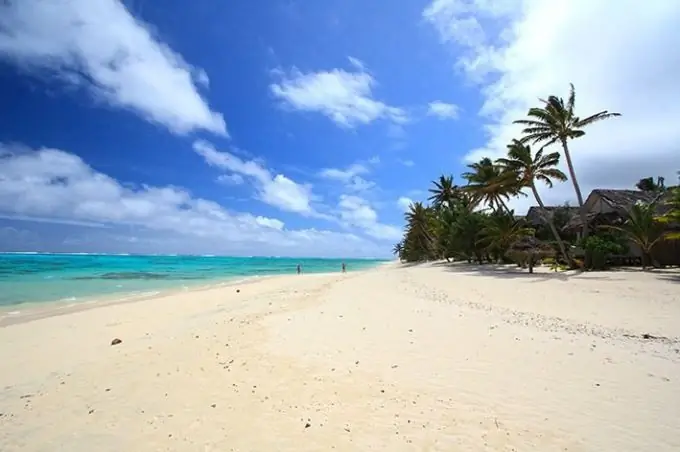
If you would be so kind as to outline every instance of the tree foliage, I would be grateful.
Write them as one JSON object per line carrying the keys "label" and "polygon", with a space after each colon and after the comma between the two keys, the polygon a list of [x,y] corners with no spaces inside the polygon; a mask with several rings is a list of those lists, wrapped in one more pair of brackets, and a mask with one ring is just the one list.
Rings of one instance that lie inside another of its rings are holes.
{"label": "tree foliage", "polygon": [[[622,224],[609,226],[609,230],[598,229],[589,239],[589,224],[568,146],[569,140],[584,137],[586,126],[621,115],[604,110],[582,118],[575,112],[576,98],[574,86],[570,85],[569,95],[566,101],[554,94],[541,101],[541,106],[529,109],[527,117],[513,122],[524,126],[523,136],[510,142],[503,157],[493,160],[487,157],[469,165],[461,177],[466,185],[456,185],[453,175],[442,175],[431,183],[428,200],[432,204],[414,203],[405,215],[406,224],[402,240],[392,250],[402,261],[413,262],[441,259],[455,259],[481,263],[513,260],[532,268],[537,259],[552,256],[555,269],[566,263],[573,267],[584,265],[574,260],[570,250],[577,252],[576,244],[586,251],[586,263],[595,254],[602,266],[607,255],[623,253],[630,243],[637,244],[647,259],[656,245],[665,239],[680,239],[680,232],[669,232],[667,225],[680,225],[680,187],[665,188],[663,178],[642,178],[636,185],[639,190],[659,194],[651,204],[637,204],[630,209]],[[564,232],[574,213],[568,205],[546,209],[537,186],[552,186],[570,180],[575,188],[583,230],[581,239]],[[508,200],[530,193],[538,205],[541,220],[531,225],[508,208]],[[568,175],[559,169],[561,157],[566,159]],[[665,213],[659,217],[657,205],[664,198]],[[561,150],[551,152],[546,148],[553,144],[561,144]],[[530,145],[542,147],[533,150]]]}

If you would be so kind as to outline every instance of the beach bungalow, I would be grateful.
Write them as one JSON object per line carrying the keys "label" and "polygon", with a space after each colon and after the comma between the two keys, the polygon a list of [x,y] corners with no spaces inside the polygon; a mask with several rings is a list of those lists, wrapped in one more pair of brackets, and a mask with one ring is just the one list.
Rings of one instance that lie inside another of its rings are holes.
{"label": "beach bungalow", "polygon": [[[659,200],[658,206],[659,214],[663,214],[666,209],[663,203],[664,195],[658,192],[622,189],[595,189],[589,195],[584,204],[587,213],[586,217],[591,230],[595,230],[600,225],[620,225],[624,223],[632,206],[638,202],[650,203]],[[680,265],[680,241],[662,241],[655,248],[651,258],[660,265]],[[574,232],[581,237],[582,222],[577,208],[575,213],[564,227],[564,231]],[[617,256],[618,260],[639,262],[642,257],[642,252],[636,244],[630,242],[628,255],[624,256]],[[680,225],[671,225],[670,228],[676,228]]]}

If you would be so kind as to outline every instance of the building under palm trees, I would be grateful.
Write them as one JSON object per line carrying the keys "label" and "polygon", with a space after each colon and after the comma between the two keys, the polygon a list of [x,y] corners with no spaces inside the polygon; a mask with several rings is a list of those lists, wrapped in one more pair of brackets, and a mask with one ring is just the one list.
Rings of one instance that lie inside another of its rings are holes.
{"label": "building under palm trees", "polygon": [[[611,226],[621,227],[629,220],[632,207],[637,203],[653,204],[656,216],[662,216],[668,209],[664,201],[670,197],[670,191],[665,192],[618,189],[594,189],[583,203],[589,230],[593,231]],[[680,265],[680,241],[660,240],[652,250],[652,260],[661,265]],[[642,260],[642,249],[632,240],[629,244],[627,255],[621,256],[614,256],[614,260],[626,262]],[[562,230],[574,232],[580,237],[583,227],[581,217],[578,213],[573,215]],[[664,229],[679,230],[680,225],[671,223],[666,225]],[[648,231],[640,230],[639,234],[653,234],[657,231]]]}

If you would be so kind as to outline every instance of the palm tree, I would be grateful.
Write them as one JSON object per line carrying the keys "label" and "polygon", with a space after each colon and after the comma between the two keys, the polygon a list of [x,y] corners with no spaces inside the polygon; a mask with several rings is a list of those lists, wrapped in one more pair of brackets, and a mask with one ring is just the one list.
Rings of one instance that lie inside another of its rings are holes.
{"label": "palm tree", "polygon": [[664,177],[657,177],[656,182],[653,177],[647,177],[639,180],[635,185],[638,190],[655,193],[660,193],[665,191]]}
{"label": "palm tree", "polygon": [[415,260],[420,260],[431,257],[435,247],[434,238],[431,230],[432,222],[432,213],[431,209],[425,206],[420,202],[415,202],[410,205],[409,210],[405,213],[405,217],[407,224],[407,240],[413,251],[416,258]]}
{"label": "palm tree", "polygon": [[642,262],[643,270],[645,270],[653,249],[656,244],[664,238],[661,224],[655,216],[656,208],[656,203],[646,203],[638,202],[633,205],[628,213],[628,217],[622,226],[606,225],[600,226],[604,228],[616,230],[621,232],[627,236],[627,238],[639,246],[642,252]]}
{"label": "palm tree", "polygon": [[462,189],[471,195],[476,205],[481,202],[486,203],[498,213],[501,209],[508,213],[510,212],[504,200],[508,200],[511,196],[522,195],[527,196],[519,190],[516,184],[509,184],[508,178],[504,177],[503,170],[500,166],[492,162],[490,158],[486,157],[477,162],[467,166],[470,170],[461,176],[468,180],[468,185]]}
{"label": "palm tree", "polygon": [[583,128],[596,122],[615,117],[620,116],[620,113],[610,113],[606,109],[582,119],[575,115],[575,92],[574,85],[570,83],[570,91],[566,106],[562,98],[552,95],[546,100],[541,100],[545,105],[541,108],[531,108],[528,112],[529,119],[517,120],[512,123],[526,125],[523,131],[525,135],[522,139],[523,143],[530,142],[534,144],[541,143],[545,147],[557,142],[561,143],[566,160],[571,179],[575,190],[580,210],[580,215],[583,226],[583,238],[588,236],[588,226],[582,194],[576,176],[568,146],[568,140],[581,137],[585,135]]}
{"label": "palm tree", "polygon": [[392,250],[392,253],[397,256],[400,260],[401,262],[404,248],[403,241],[399,242],[400,243],[395,244]]}
{"label": "palm tree", "polygon": [[535,232],[533,228],[529,228],[521,221],[516,220],[512,212],[508,214],[499,214],[491,215],[487,224],[481,231],[482,238],[478,242],[489,249],[494,250],[499,252],[499,257],[505,254],[512,244],[522,237],[529,236],[533,236]]}
{"label": "palm tree", "polygon": [[529,146],[518,140],[514,140],[508,147],[507,158],[501,158],[496,161],[509,174],[513,174],[517,179],[520,186],[530,188],[539,205],[544,218],[557,242],[561,253],[567,262],[571,262],[560,236],[554,225],[553,219],[547,212],[544,204],[536,188],[536,181],[541,181],[552,189],[554,179],[561,182],[566,181],[567,177],[562,171],[556,168],[559,162],[560,155],[557,151],[543,156],[543,148],[533,155]]}
{"label": "palm tree", "polygon": [[[668,207],[668,211],[656,219],[663,224],[680,224],[680,187],[671,189],[669,198],[663,202]],[[668,240],[680,240],[680,231],[671,231],[664,234],[664,238]]]}
{"label": "palm tree", "polygon": [[485,226],[488,216],[482,212],[474,211],[461,204],[457,204],[454,208],[456,214],[452,217],[453,221],[448,226],[447,232],[449,235],[447,242],[448,246],[452,249],[454,255],[465,257],[470,263],[473,259],[478,263],[482,264],[485,256],[485,248],[478,243],[481,237],[481,232]]}
{"label": "palm tree", "polygon": [[439,179],[432,182],[435,187],[428,190],[432,195],[427,199],[432,201],[434,206],[451,205],[458,196],[458,188],[453,181],[453,175],[446,176],[442,175]]}

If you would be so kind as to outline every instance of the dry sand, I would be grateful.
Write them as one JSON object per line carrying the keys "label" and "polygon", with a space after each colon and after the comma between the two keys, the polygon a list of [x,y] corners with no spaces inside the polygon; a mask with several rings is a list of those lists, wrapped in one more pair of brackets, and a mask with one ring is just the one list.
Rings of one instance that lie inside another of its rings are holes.
{"label": "dry sand", "polygon": [[[0,329],[0,449],[4,451],[364,451],[680,451],[680,276],[676,274],[625,272],[571,275],[544,273],[529,275],[513,269],[459,265],[387,266],[359,273],[276,277],[228,287],[165,296],[137,302],[116,304],[32,320],[28,316]],[[122,344],[109,345],[116,336]]]}

